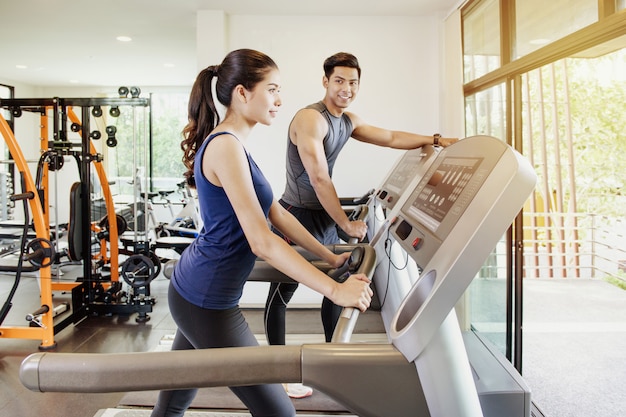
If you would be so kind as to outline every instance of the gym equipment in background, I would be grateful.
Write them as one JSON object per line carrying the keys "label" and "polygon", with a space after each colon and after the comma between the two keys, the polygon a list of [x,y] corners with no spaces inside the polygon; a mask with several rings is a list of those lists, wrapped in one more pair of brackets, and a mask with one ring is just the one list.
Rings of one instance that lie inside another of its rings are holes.
{"label": "gym equipment in background", "polygon": [[[0,99],[0,107],[11,109],[14,118],[21,116],[23,111],[38,113],[40,117],[41,140],[43,151],[38,167],[37,182],[32,179],[26,161],[11,129],[0,114],[1,133],[8,145],[10,153],[22,175],[26,185],[25,193],[34,195],[29,200],[37,241],[49,240],[51,236],[49,214],[48,173],[62,168],[66,156],[73,156],[78,163],[79,179],[72,187],[70,194],[70,219],[68,230],[68,248],[64,253],[73,261],[83,263],[82,276],[73,282],[51,280],[50,263],[44,260],[38,268],[41,285],[41,307],[31,315],[25,328],[19,326],[0,329],[0,337],[34,338],[43,340],[39,349],[46,350],[55,347],[54,334],[71,324],[76,323],[91,315],[129,315],[137,312],[137,322],[147,321],[155,301],[149,292],[149,283],[158,273],[147,244],[142,246],[143,253],[134,253],[135,257],[121,268],[125,282],[129,284],[128,291],[123,290],[122,283],[118,278],[119,269],[118,228],[123,228],[124,224],[116,214],[107,179],[102,164],[103,156],[97,152],[92,140],[98,140],[100,129],[92,131],[90,125],[92,117],[96,118],[96,125],[103,114],[102,107],[108,106],[112,108],[131,107],[134,115],[137,108],[146,109],[150,103],[148,99],[137,98],[65,98]],[[92,169],[94,167],[105,197],[107,216],[102,219],[92,219],[91,207]],[[52,291],[72,292],[71,313],[53,321],[54,306],[52,300]],[[70,131],[80,135],[80,142],[69,140],[68,127]],[[106,127],[108,138],[113,140],[118,130]],[[74,107],[80,107],[80,119],[73,111]],[[99,245],[99,250],[93,253],[94,244]],[[61,254],[55,255],[55,261]],[[49,245],[41,245],[44,249]]]}

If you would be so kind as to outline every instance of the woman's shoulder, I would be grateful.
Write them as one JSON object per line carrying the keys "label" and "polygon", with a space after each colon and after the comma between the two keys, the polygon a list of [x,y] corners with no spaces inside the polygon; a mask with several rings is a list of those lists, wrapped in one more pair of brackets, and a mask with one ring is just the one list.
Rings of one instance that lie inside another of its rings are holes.
{"label": "woman's shoulder", "polygon": [[233,151],[237,149],[241,149],[243,145],[235,134],[231,132],[226,130],[220,131],[215,131],[210,134],[205,141],[203,145],[207,148],[210,143],[212,149],[221,149],[225,151]]}
{"label": "woman's shoulder", "polygon": [[209,142],[218,137],[231,137],[239,141],[236,135],[233,133],[227,130],[217,130],[210,133],[205,142]]}

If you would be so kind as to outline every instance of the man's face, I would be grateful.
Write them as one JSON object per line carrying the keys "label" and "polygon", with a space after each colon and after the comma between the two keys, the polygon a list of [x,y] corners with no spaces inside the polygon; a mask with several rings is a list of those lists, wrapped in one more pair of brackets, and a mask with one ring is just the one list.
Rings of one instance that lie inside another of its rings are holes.
{"label": "man's face", "polygon": [[323,82],[324,86],[326,89],[326,96],[337,108],[347,108],[356,97],[359,87],[359,78],[357,69],[346,67],[335,67],[333,72],[329,78],[324,77]]}

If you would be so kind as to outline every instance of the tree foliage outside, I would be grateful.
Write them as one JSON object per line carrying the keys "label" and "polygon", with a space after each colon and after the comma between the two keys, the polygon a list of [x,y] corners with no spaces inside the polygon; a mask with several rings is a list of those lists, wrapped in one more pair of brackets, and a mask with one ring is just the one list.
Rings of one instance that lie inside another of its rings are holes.
{"label": "tree foliage outside", "polygon": [[626,101],[626,50],[621,50],[615,53],[594,59],[568,59],[567,64],[570,82],[569,88],[573,129],[574,163],[576,171],[576,190],[579,203],[578,211],[599,214],[612,217],[624,217],[626,213],[626,205],[623,197],[625,190],[624,185],[626,170],[626,113],[624,109]]}
{"label": "tree foliage outside", "polygon": [[538,177],[535,200],[542,202],[534,210],[548,212],[543,218],[538,213],[536,231],[543,247],[549,246],[554,257],[553,262],[563,266],[566,275],[583,276],[615,276],[626,256],[624,236],[626,231],[626,200],[624,196],[626,141],[626,114],[623,107],[626,102],[626,50],[620,50],[597,57],[571,57],[540,68],[524,76],[525,83],[524,112],[524,154],[533,161]]}
{"label": "tree foliage outside", "polygon": [[[533,140],[533,144],[526,144],[524,149],[532,149],[532,158],[536,166],[540,184],[546,181],[551,193],[562,192],[562,206],[552,204],[550,209],[566,212],[597,214],[613,217],[625,217],[626,207],[623,203],[626,144],[626,115],[623,110],[626,99],[626,50],[621,50],[598,58],[569,58],[539,69],[527,75],[528,95],[525,99],[526,107],[524,115],[527,135]],[[575,179],[574,188],[570,187],[570,175]],[[542,198],[554,199],[543,192]]]}
{"label": "tree foliage outside", "polygon": [[[525,209],[526,244],[555,256],[550,264],[560,264],[568,274],[579,265],[586,265],[585,272],[599,270],[615,275],[626,256],[626,201],[625,193],[626,167],[626,113],[626,50],[618,50],[601,56],[567,58],[521,75],[521,124],[523,144],[522,153],[532,164],[539,178],[533,199],[534,205]],[[500,84],[466,98],[466,132],[467,136],[485,134],[506,140],[506,85]],[[607,267],[598,266],[602,260]]]}
{"label": "tree foliage outside", "polygon": [[[180,145],[182,138],[182,130],[186,123],[188,94],[177,93],[175,94],[152,94],[150,98],[150,107],[146,109],[140,108],[123,108],[120,115],[115,121],[117,129],[117,145],[113,148],[108,149],[108,170],[110,177],[116,179],[119,194],[133,194],[133,187],[136,183],[138,178],[142,190],[176,189],[176,184],[183,180],[184,167],[182,163],[182,152]],[[150,140],[153,147],[150,153]]]}
{"label": "tree foliage outside", "polygon": [[152,156],[154,184],[156,188],[161,187],[169,188],[183,180],[183,174],[185,170],[182,160],[183,153],[180,147],[182,136],[182,131],[187,122],[187,116],[188,94],[176,94],[158,95],[154,94],[152,100],[152,113],[153,117],[152,132],[153,152]]}

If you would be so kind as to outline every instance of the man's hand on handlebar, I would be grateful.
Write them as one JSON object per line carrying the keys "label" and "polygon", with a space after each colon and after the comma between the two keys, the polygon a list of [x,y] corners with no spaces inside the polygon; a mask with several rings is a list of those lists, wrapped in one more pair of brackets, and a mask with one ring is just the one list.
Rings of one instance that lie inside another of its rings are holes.
{"label": "man's hand on handlebar", "polygon": [[361,241],[366,237],[367,231],[367,226],[365,222],[360,220],[354,220],[349,222],[346,228],[342,228],[347,235],[351,237],[356,238]]}
{"label": "man's hand on handlebar", "polygon": [[449,146],[455,143],[460,139],[456,138],[447,138],[441,137],[440,139],[439,137],[438,144],[435,146],[445,147]]}

